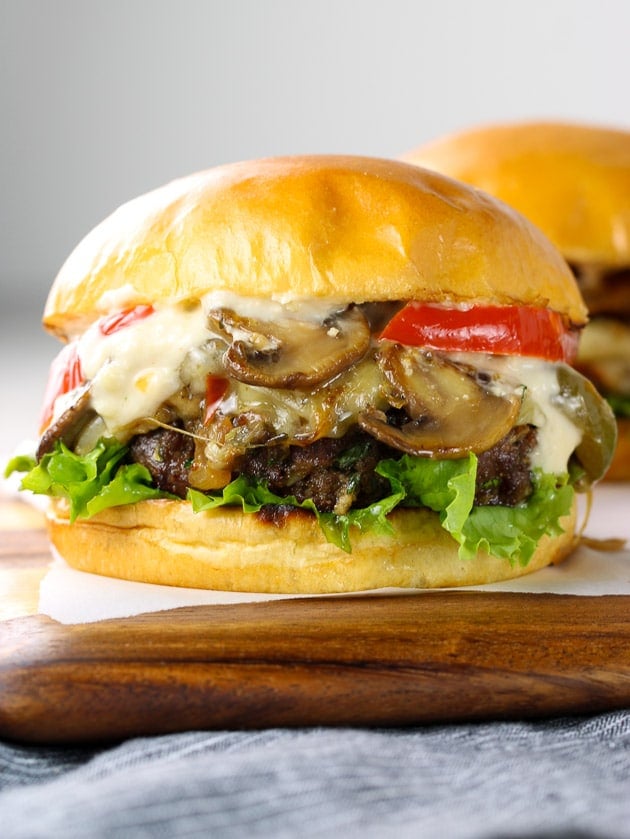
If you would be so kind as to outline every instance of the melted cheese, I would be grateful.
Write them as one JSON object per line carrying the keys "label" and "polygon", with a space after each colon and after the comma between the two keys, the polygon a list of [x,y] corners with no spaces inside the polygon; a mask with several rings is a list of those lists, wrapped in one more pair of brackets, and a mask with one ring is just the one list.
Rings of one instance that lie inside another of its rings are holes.
{"label": "melted cheese", "polygon": [[205,314],[199,305],[193,308],[167,307],[156,310],[150,317],[139,320],[109,335],[102,335],[96,322],[80,339],[78,349],[83,371],[91,383],[92,408],[104,419],[107,430],[112,434],[137,419],[151,416],[164,401],[183,387],[181,369],[187,356],[210,338]]}
{"label": "melted cheese", "polygon": [[498,375],[492,386],[498,393],[505,388],[523,391],[523,401],[519,421],[537,426],[537,445],[531,456],[532,467],[551,473],[560,474],[566,471],[569,457],[581,441],[582,432],[558,405],[563,398],[554,365],[539,359],[507,356],[496,357],[486,356],[476,358],[475,366]]}
{"label": "melted cheese", "polygon": [[293,319],[320,322],[344,306],[329,300],[310,305],[299,301],[284,305],[276,301],[263,301],[256,298],[245,299],[227,292],[209,294],[199,305],[192,307],[183,305],[158,308],[150,317],[136,321],[108,335],[101,334],[98,323],[93,324],[79,340],[79,355],[84,373],[91,382],[91,396],[93,409],[103,418],[108,432],[114,435],[121,429],[138,419],[152,416],[163,402],[185,385],[200,394],[205,391],[205,377],[208,372],[217,372],[204,349],[205,345],[216,336],[209,329],[207,315],[211,309],[224,307],[234,309],[243,316],[266,320]]}

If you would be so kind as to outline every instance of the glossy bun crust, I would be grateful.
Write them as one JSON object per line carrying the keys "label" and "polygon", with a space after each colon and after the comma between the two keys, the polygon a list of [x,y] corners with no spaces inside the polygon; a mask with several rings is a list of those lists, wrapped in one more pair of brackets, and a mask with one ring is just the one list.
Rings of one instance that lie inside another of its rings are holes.
{"label": "glossy bun crust", "polygon": [[521,304],[554,308],[578,325],[586,321],[586,310],[572,276],[559,254],[531,223],[493,198],[445,177],[402,162],[356,157],[315,156],[268,159],[227,165],[182,178],[125,204],[86,236],[64,264],[53,285],[44,312],[45,327],[65,339],[84,330],[89,323],[109,310],[139,303],[166,303],[199,298],[210,291],[227,290],[240,295],[283,300],[325,298],[343,302],[416,299],[431,302]]}
{"label": "glossy bun crust", "polygon": [[326,542],[314,518],[303,511],[292,514],[282,527],[261,521],[256,515],[227,507],[204,513],[194,513],[189,503],[169,500],[148,501],[104,511],[87,521],[77,520],[70,526],[66,502],[57,499],[52,501],[48,522],[51,539],[60,555],[72,566],[80,570],[129,580],[195,588],[274,593],[313,594],[358,591],[391,587],[426,588],[477,585],[518,577],[562,560],[574,547],[575,512],[564,521],[565,533],[553,538],[543,537],[527,567],[482,553],[471,561],[458,559],[456,542],[440,527],[437,514],[425,509],[396,510],[390,518],[395,530],[394,537],[355,533],[350,555]]}
{"label": "glossy bun crust", "polygon": [[593,263],[612,267],[630,265],[630,132],[604,127],[562,122],[517,122],[484,126],[452,134],[428,143],[403,155],[401,159],[442,173],[479,188],[504,201],[525,215],[549,237],[569,261]]}

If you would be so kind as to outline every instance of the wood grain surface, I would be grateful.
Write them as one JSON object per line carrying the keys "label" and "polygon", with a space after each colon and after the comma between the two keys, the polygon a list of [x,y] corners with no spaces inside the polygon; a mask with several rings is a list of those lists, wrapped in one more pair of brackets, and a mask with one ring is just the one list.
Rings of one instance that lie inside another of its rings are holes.
{"label": "wood grain surface", "polygon": [[249,728],[314,725],[401,725],[471,720],[521,718],[588,713],[630,706],[630,598],[622,596],[588,597],[455,591],[403,596],[376,596],[289,600],[226,606],[202,606],[73,626],[62,625],[37,613],[37,587],[49,558],[40,515],[4,501],[0,511],[0,737],[26,742],[65,743],[105,740],[202,728]]}

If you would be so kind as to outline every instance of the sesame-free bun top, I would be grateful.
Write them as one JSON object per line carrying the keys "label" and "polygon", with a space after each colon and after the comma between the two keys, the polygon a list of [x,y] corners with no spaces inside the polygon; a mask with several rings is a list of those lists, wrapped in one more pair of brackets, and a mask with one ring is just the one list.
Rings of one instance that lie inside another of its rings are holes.
{"label": "sesame-free bun top", "polygon": [[404,162],[359,157],[322,155],[275,158],[231,164],[183,177],[123,205],[87,235],[65,262],[54,282],[44,312],[45,327],[67,340],[105,312],[140,303],[159,304],[198,299],[212,291],[228,290],[239,295],[283,300],[325,298],[341,303],[414,299],[430,302],[521,304],[552,308],[579,325],[586,320],[586,310],[573,276],[555,248],[529,221],[494,198],[448,178]]}
{"label": "sesame-free bun top", "polygon": [[630,265],[630,131],[594,125],[566,122],[525,121],[476,127],[437,139],[403,155],[401,159],[437,171],[486,191],[514,207],[535,223],[554,243],[569,261],[592,263],[610,267]]}

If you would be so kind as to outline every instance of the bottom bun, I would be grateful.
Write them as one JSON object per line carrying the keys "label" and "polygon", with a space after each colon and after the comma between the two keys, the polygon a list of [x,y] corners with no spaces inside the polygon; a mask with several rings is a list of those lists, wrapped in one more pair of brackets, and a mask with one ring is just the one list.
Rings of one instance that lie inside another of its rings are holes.
{"label": "bottom bun", "polygon": [[476,585],[518,577],[562,560],[574,547],[575,510],[561,522],[566,531],[557,537],[542,539],[531,561],[525,566],[481,553],[472,561],[458,558],[458,545],[440,526],[437,514],[425,509],[399,509],[389,516],[396,533],[392,536],[354,532],[352,550],[349,554],[326,542],[314,517],[300,510],[289,515],[281,526],[263,521],[255,514],[244,514],[236,508],[221,508],[212,512],[195,513],[186,501],[155,500],[109,509],[87,520],[69,521],[67,503],[54,499],[47,518],[51,540],[60,555],[75,569],[123,579],[176,586],[232,591],[303,594],[336,593],[393,587],[428,588]]}
{"label": "bottom bun", "polygon": [[630,480],[630,418],[617,418],[618,434],[616,447],[611,464],[605,476],[605,480],[610,481],[626,481]]}

